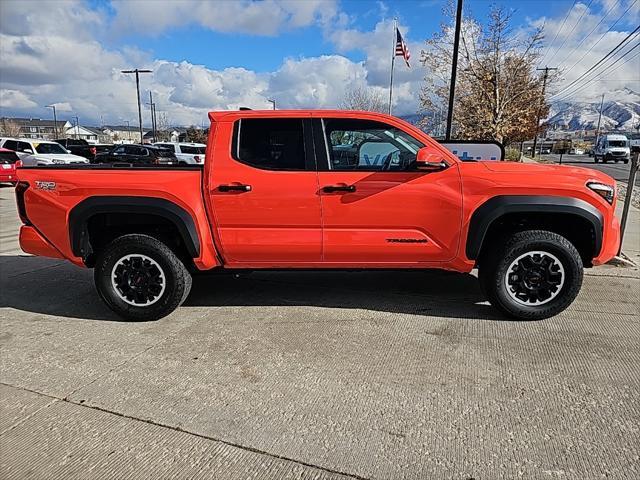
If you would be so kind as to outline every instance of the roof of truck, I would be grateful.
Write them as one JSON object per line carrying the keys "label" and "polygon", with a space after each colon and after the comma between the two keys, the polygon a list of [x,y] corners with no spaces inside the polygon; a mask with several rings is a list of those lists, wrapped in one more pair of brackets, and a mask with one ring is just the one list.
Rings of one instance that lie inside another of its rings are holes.
{"label": "roof of truck", "polygon": [[252,110],[245,109],[241,110],[235,110],[213,111],[209,112],[209,117],[211,121],[219,121],[226,117],[247,117],[252,116],[285,117],[297,117],[320,116],[327,117],[327,116],[348,118],[364,116],[376,116],[382,118],[392,118],[402,120],[394,116],[378,112],[353,110],[341,110],[333,109],[329,110],[317,109],[283,110]]}

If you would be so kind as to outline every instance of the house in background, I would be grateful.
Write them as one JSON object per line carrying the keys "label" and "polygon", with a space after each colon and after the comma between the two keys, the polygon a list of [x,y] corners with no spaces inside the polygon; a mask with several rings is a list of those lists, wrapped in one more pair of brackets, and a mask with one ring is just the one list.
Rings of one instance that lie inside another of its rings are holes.
{"label": "house in background", "polygon": [[0,119],[0,128],[2,135],[6,136],[39,139],[53,140],[62,136],[71,126],[70,122],[62,120],[57,121],[29,118],[12,118],[4,117]]}
{"label": "house in background", "polygon": [[[107,125],[102,128],[104,133],[110,137],[110,143],[119,144],[125,143],[129,144],[134,143],[140,143],[140,137],[139,128],[136,126],[119,126]],[[143,128],[143,136],[150,130]]]}
{"label": "house in background", "polygon": [[111,137],[102,130],[92,127],[74,125],[65,131],[65,135],[67,138],[82,139],[91,144],[104,143],[111,143]]}

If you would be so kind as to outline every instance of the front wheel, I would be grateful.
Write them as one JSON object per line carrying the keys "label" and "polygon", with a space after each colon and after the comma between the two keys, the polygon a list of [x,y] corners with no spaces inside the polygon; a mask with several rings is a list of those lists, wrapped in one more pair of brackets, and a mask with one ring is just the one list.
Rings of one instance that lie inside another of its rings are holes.
{"label": "front wheel", "polygon": [[482,289],[493,306],[512,318],[523,320],[538,320],[557,315],[568,307],[576,297],[581,287],[583,278],[583,263],[580,255],[574,246],[565,238],[552,232],[540,230],[532,230],[517,233],[510,237],[502,248],[497,248],[482,261],[479,270],[479,278]]}
{"label": "front wheel", "polygon": [[94,272],[95,285],[101,297],[114,312],[126,320],[139,321],[155,320],[168,315],[184,302],[190,290],[192,279],[184,265],[169,247],[152,236],[139,234],[123,235],[109,243],[98,256]]}

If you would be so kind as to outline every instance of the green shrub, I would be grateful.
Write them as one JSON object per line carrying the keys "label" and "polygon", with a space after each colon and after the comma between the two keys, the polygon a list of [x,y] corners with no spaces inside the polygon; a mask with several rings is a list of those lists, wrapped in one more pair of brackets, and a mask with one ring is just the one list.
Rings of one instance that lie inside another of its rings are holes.
{"label": "green shrub", "polygon": [[507,147],[505,153],[505,160],[508,161],[516,161],[516,162],[520,161],[520,152],[519,148],[509,147]]}

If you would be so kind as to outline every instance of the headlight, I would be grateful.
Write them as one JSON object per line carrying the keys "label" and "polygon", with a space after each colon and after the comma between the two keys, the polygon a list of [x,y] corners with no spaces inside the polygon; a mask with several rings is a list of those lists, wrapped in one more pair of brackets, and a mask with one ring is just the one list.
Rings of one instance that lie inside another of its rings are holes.
{"label": "headlight", "polygon": [[586,186],[606,200],[609,204],[613,203],[615,195],[615,189],[613,186],[597,182],[589,182]]}

